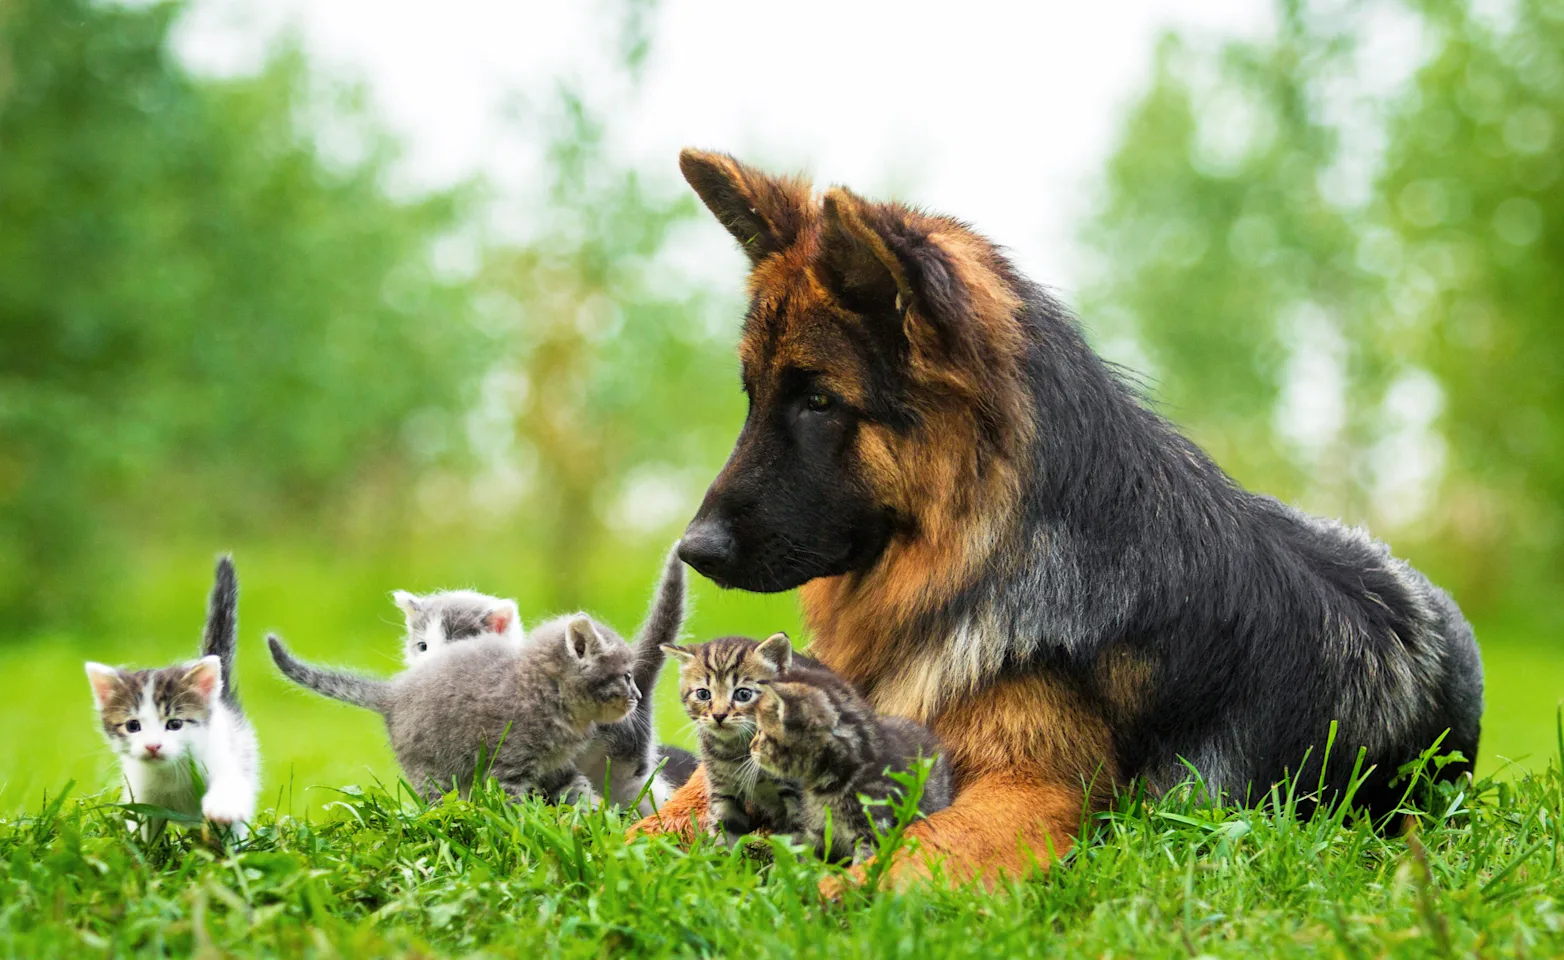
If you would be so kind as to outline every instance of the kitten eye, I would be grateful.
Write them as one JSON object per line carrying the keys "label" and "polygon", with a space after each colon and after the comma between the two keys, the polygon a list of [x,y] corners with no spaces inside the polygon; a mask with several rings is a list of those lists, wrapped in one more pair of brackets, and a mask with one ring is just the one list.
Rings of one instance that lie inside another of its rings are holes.
{"label": "kitten eye", "polygon": [[752,699],[754,695],[753,691],[748,688],[741,687],[735,690],[733,696],[733,700],[737,703],[748,703]]}
{"label": "kitten eye", "polygon": [[124,728],[127,733],[135,733],[141,731],[141,725],[139,720],[132,719],[124,723]]}
{"label": "kitten eye", "polygon": [[710,700],[712,695],[709,689],[705,688],[697,688],[694,692],[695,698],[699,701],[705,702]]}
{"label": "kitten eye", "polygon": [[176,731],[181,729],[184,724],[182,719],[175,718],[167,721],[166,725],[166,729],[170,731]]}
{"label": "kitten eye", "polygon": [[422,653],[427,651],[427,643],[422,641],[421,641],[416,644],[416,651]]}
{"label": "kitten eye", "polygon": [[806,399],[806,408],[811,411],[816,412],[821,412],[829,409],[832,405],[832,399],[829,394],[822,392],[815,392],[808,395]]}

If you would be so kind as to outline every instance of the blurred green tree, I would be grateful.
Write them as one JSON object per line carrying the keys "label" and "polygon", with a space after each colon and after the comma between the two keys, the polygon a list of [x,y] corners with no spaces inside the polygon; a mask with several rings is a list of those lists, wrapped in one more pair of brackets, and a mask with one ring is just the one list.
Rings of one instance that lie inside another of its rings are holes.
{"label": "blurred green tree", "polygon": [[[224,81],[194,78],[170,54],[169,32],[181,5],[124,6],[80,0],[14,0],[0,8],[0,617],[9,632],[46,622],[81,624],[133,538],[165,536],[185,517],[227,528],[332,518],[347,489],[384,482],[441,446],[486,354],[486,342],[469,318],[470,284],[435,270],[434,249],[464,224],[462,191],[393,201],[383,189],[392,146],[348,96],[326,103],[298,54],[284,49],[256,76]],[[326,151],[316,137],[324,123],[348,146]]]}
{"label": "blurred green tree", "polygon": [[[1155,397],[1242,482],[1376,528],[1415,550],[1472,610],[1490,609],[1564,578],[1564,379],[1558,354],[1564,298],[1564,198],[1558,149],[1564,128],[1564,7],[1551,0],[1523,0],[1479,18],[1468,4],[1278,0],[1275,37],[1210,47],[1170,34],[1159,47],[1151,88],[1132,109],[1105,177],[1100,205],[1083,232],[1098,271],[1083,297],[1083,313],[1113,352],[1150,371]],[[1421,36],[1427,53],[1407,83],[1386,95],[1374,86],[1361,38],[1398,16],[1402,43]]]}
{"label": "blurred green tree", "polygon": [[[480,280],[486,317],[506,345],[490,375],[509,414],[503,446],[511,460],[525,464],[530,481],[518,539],[543,556],[547,607],[574,608],[588,601],[584,568],[594,554],[613,553],[638,534],[672,535],[694,509],[689,497],[701,490],[726,451],[742,413],[732,346],[737,337],[736,306],[679,277],[670,261],[685,223],[705,224],[690,193],[650,182],[615,159],[606,117],[624,104],[591,102],[579,83],[568,82],[530,120],[543,147],[549,179],[526,244],[491,249]],[[651,2],[630,0],[619,15],[615,64],[624,88],[633,91],[650,44]],[[709,334],[710,318],[727,306],[726,336]],[[599,76],[594,88],[612,87]],[[713,402],[726,394],[734,403]]]}

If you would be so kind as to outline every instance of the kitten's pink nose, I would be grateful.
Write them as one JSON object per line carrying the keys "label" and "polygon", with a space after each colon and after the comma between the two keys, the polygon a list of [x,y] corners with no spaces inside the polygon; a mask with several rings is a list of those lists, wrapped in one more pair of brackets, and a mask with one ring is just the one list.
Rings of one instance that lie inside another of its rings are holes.
{"label": "kitten's pink nose", "polygon": [[722,722],[726,719],[729,713],[724,712],[720,713],[713,713],[712,716],[715,723],[720,726]]}
{"label": "kitten's pink nose", "polygon": [[161,744],[155,743],[144,744],[144,748],[149,758],[155,758],[159,756],[159,752],[161,748]]}

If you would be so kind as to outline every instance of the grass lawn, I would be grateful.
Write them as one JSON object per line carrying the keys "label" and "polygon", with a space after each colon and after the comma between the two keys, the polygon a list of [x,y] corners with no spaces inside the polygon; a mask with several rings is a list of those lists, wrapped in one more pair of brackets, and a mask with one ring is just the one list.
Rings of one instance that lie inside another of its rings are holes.
{"label": "grass lawn", "polygon": [[1089,824],[1091,839],[1044,875],[993,892],[925,886],[899,892],[851,893],[841,903],[821,903],[815,885],[831,868],[776,848],[771,861],[705,844],[686,851],[665,838],[624,841],[625,819],[615,812],[506,803],[496,792],[426,808],[408,793],[347,789],[319,815],[300,818],[263,814],[254,837],[236,849],[210,849],[192,832],[169,837],[146,849],[124,830],[121,810],[105,798],[58,798],[29,814],[0,820],[0,950],[10,956],[164,955],[239,956],[889,956],[928,957],[1069,956],[1564,956],[1564,780],[1555,761],[1544,772],[1443,791],[1411,839],[1384,835],[1339,816],[1297,820],[1283,802],[1270,810],[1212,810],[1182,799],[1123,804]]}

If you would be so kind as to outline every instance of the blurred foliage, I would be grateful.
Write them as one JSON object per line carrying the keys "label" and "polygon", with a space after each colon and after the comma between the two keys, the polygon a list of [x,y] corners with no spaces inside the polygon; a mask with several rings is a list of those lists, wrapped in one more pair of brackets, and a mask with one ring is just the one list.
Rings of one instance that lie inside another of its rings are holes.
{"label": "blurred foliage", "polygon": [[442,194],[395,202],[382,189],[392,150],[351,102],[334,104],[330,124],[357,137],[357,151],[323,152],[313,135],[320,103],[301,57],[284,49],[256,76],[225,82],[193,79],[169,53],[167,37],[179,5],[128,7],[80,0],[11,0],[0,12],[0,373],[0,617],[8,631],[45,622],[82,622],[140,537],[171,535],[185,521],[227,531],[288,519],[330,522],[348,493],[406,473],[414,458],[404,435],[432,430],[463,409],[484,342],[467,316],[470,291],[432,270],[431,248],[461,222],[461,195]]}
{"label": "blurred foliage", "polygon": [[[606,139],[605,117],[614,107],[589,105],[575,89],[565,85],[536,120],[550,177],[527,244],[491,250],[480,279],[483,316],[506,344],[489,374],[487,396],[514,431],[499,446],[499,466],[520,467],[529,495],[521,535],[545,558],[551,607],[579,607],[587,602],[583,574],[589,547],[682,525],[694,508],[688,493],[702,489],[736,433],[740,404],[712,404],[713,391],[737,395],[731,339],[707,336],[703,319],[727,304],[688,284],[668,281],[670,236],[686,221],[705,222],[693,198],[685,192],[662,196],[634,171],[616,164]],[[633,84],[649,44],[646,3],[633,3],[619,33],[623,66]]]}
{"label": "blurred foliage", "polygon": [[[1474,616],[1558,617],[1535,609],[1538,591],[1564,587],[1564,247],[1564,7],[1555,0],[1522,0],[1477,14],[1469,4],[1280,0],[1275,37],[1211,47],[1171,34],[1159,46],[1151,88],[1133,109],[1107,171],[1101,205],[1084,233],[1100,262],[1082,311],[1116,353],[1151,370],[1150,393],[1243,483],[1370,525],[1430,568]],[[1425,49],[1414,74],[1388,94],[1380,88],[1385,60],[1361,41],[1389,23],[1400,42],[1420,36]]]}

